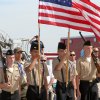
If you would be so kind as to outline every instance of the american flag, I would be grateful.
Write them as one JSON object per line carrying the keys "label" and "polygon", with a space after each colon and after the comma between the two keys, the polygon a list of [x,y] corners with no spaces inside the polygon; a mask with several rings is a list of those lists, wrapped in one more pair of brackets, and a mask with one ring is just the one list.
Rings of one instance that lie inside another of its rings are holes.
{"label": "american flag", "polygon": [[[90,1],[84,2],[87,0],[81,1],[73,1],[73,2],[70,0],[40,0],[39,7],[39,23],[53,25],[64,27],[70,28],[78,30],[90,32],[94,32],[97,38],[100,40],[100,33],[98,33],[98,31],[100,32],[99,30],[97,31],[97,27],[100,28],[100,19],[99,21],[100,16],[98,15],[98,11],[100,11],[100,8],[94,4],[89,2]],[[92,23],[97,22],[95,25]],[[90,18],[91,17],[93,18]]]}

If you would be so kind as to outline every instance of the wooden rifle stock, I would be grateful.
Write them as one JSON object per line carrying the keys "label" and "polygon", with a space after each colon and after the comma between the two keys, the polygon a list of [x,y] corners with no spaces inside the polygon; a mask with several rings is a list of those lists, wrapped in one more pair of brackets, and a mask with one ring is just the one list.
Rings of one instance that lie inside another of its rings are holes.
{"label": "wooden rifle stock", "polygon": [[97,72],[100,73],[100,63],[99,59],[95,57],[94,53],[92,51],[92,54],[91,54],[95,65],[97,69]]}
{"label": "wooden rifle stock", "polygon": [[4,77],[6,84],[8,81],[8,79],[6,70],[7,66],[6,63],[6,59],[2,56],[3,69]]}

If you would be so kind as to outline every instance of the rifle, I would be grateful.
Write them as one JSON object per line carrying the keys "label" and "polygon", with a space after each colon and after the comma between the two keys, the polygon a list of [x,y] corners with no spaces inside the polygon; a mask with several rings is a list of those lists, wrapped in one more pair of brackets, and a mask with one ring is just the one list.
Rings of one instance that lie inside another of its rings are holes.
{"label": "rifle", "polygon": [[[99,62],[95,55],[93,51],[91,55],[92,56],[94,63],[97,69],[97,72],[100,73],[100,60]],[[79,33],[83,41],[86,42],[86,41],[82,34],[81,33],[80,31]]]}
{"label": "rifle", "polygon": [[8,82],[8,79],[6,71],[6,66],[7,68],[6,63],[6,58],[3,57],[2,49],[0,45],[0,54],[3,67],[4,78],[6,83]]}
{"label": "rifle", "polygon": [[5,59],[2,55],[1,59],[2,57],[3,69],[4,77],[6,84],[8,81],[8,79],[6,69],[7,68],[6,61],[6,57]]}

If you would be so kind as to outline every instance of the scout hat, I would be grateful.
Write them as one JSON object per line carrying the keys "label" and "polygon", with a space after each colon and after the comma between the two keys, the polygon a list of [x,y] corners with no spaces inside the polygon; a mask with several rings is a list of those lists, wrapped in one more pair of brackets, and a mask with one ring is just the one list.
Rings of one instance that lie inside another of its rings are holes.
{"label": "scout hat", "polygon": [[14,55],[14,51],[10,49],[11,50],[7,50],[6,55]]}

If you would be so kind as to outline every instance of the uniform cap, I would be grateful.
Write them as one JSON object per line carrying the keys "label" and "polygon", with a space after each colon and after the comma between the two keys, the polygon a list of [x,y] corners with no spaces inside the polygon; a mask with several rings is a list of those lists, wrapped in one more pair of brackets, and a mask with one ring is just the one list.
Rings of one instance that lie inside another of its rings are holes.
{"label": "uniform cap", "polygon": [[61,49],[66,49],[66,47],[65,43],[61,42],[59,42],[58,45],[58,50]]}
{"label": "uniform cap", "polygon": [[9,49],[6,53],[6,55],[14,55],[14,51],[10,49],[10,51]]}
{"label": "uniform cap", "polygon": [[[38,50],[38,41],[33,41],[31,44],[30,50]],[[40,50],[42,49],[41,46],[42,47],[40,43]]]}
{"label": "uniform cap", "polygon": [[85,46],[92,46],[92,44],[89,40],[85,42],[84,45]]}

